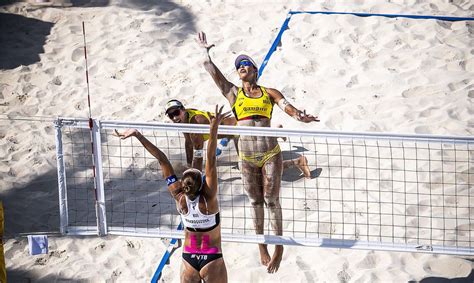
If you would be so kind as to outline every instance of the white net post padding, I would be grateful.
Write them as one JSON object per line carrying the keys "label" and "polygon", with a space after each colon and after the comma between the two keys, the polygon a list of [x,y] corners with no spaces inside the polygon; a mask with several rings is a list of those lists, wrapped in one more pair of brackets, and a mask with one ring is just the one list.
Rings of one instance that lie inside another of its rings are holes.
{"label": "white net post padding", "polygon": [[[60,233],[65,234],[92,235],[106,236],[108,232],[106,214],[104,187],[103,177],[102,154],[100,127],[100,122],[96,120],[92,120],[92,129],[89,128],[87,120],[81,119],[65,119],[59,118],[54,122],[55,126],[57,161],[60,216]],[[71,182],[69,183],[74,192],[73,196],[68,196],[67,181],[66,183],[68,173]],[[73,220],[78,217],[87,221],[78,221],[74,220],[75,225],[70,225],[71,215]],[[67,128],[66,134],[67,142],[63,144],[63,128]],[[76,144],[73,140],[80,136],[80,142]],[[82,184],[78,184],[76,180],[87,180]],[[79,129],[79,135],[75,133],[73,129]],[[96,226],[91,226],[93,218]],[[83,223],[81,226],[77,223]]]}
{"label": "white net post padding", "polygon": [[57,162],[58,184],[59,205],[60,223],[60,233],[65,234],[67,231],[68,224],[67,193],[66,174],[64,160],[63,148],[61,128],[62,128],[62,120],[59,119],[54,121],[55,131],[56,154]]}
{"label": "white net post padding", "polygon": [[107,235],[107,228],[106,211],[104,189],[103,174],[101,142],[100,126],[100,122],[96,120],[93,120],[92,135],[93,142],[92,145],[93,149],[94,167],[94,179],[96,191],[96,200],[95,204],[96,208],[97,222],[98,234],[101,236]]}
{"label": "white net post padding", "polygon": [[[474,255],[474,138],[425,135],[409,135],[374,133],[356,133],[220,126],[219,134],[284,137],[279,141],[284,159],[290,160],[303,155],[308,161],[312,177],[308,179],[302,177],[296,168],[285,169],[282,176],[280,199],[282,212],[283,236],[273,236],[266,211],[264,235],[255,235],[250,202],[244,192],[237,154],[232,142],[218,158],[219,198],[223,241],[381,250]],[[141,123],[102,121],[96,123],[98,137],[95,143],[102,146],[94,152],[100,157],[95,164],[102,169],[103,197],[103,215],[107,234],[149,237],[183,237],[182,232],[175,231],[180,219],[175,204],[168,191],[158,162],[133,138],[122,140],[112,135],[114,129],[137,128],[154,144],[164,151],[179,174],[186,165],[183,133],[209,133],[208,125]],[[57,171],[65,172],[67,180],[67,235],[83,235],[97,233],[94,201],[89,131],[86,120],[74,119],[63,119],[63,151],[65,169]]]}

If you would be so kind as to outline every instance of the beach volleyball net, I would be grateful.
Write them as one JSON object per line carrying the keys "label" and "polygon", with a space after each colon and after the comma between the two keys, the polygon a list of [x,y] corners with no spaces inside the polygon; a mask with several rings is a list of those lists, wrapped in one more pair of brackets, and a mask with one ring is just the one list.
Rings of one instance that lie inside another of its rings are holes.
{"label": "beach volleyball net", "polygon": [[[311,178],[304,178],[298,168],[293,167],[283,170],[280,198],[282,217],[283,236],[273,236],[268,211],[265,212],[264,235],[256,235],[253,225],[252,206],[244,191],[237,153],[231,142],[217,159],[222,235],[223,241],[381,250],[410,251],[473,255],[474,249],[474,138],[425,135],[406,135],[371,133],[356,133],[220,126],[219,133],[246,136],[272,136],[278,138],[284,160],[305,156],[311,171]],[[147,152],[136,138],[122,140],[112,134],[115,129],[136,128],[167,155],[179,176],[185,168],[186,160],[183,133],[208,133],[209,129],[207,125],[193,125],[105,121],[63,118],[55,121],[57,145],[61,232],[66,235],[104,235],[108,234],[149,237],[183,237],[182,231],[175,230],[180,222],[175,203],[171,197],[157,160]]]}

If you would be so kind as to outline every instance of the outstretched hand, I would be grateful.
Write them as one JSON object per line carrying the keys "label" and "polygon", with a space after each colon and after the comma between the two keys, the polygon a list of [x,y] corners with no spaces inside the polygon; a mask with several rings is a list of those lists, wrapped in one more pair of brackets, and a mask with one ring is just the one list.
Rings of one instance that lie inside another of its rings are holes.
{"label": "outstretched hand", "polygon": [[136,129],[127,129],[125,132],[121,133],[116,129],[114,129],[114,133],[113,135],[118,137],[122,139],[124,139],[128,138],[132,136],[136,136],[138,132],[138,130]]}
{"label": "outstretched hand", "polygon": [[208,52],[211,48],[215,46],[215,44],[208,44],[207,41],[206,34],[202,31],[198,33],[198,38],[196,40],[200,47],[205,48],[206,48]]}
{"label": "outstretched hand", "polygon": [[230,116],[231,112],[232,111],[230,111],[223,113],[222,112],[224,106],[218,107],[220,106],[216,105],[215,112],[215,114],[213,115],[209,112],[207,112],[207,113],[210,118],[210,126],[213,127],[217,126],[218,125],[222,122],[222,120]]}
{"label": "outstretched hand", "polygon": [[306,113],[306,110],[302,111],[299,111],[297,119],[299,120],[297,121],[306,122],[304,123],[314,122],[312,121],[320,122],[319,118],[318,116],[314,116]]}

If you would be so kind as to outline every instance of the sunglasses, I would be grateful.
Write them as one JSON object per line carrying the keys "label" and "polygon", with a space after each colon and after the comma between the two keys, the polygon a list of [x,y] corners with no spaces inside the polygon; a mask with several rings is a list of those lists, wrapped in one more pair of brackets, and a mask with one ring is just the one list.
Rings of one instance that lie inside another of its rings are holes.
{"label": "sunglasses", "polygon": [[237,69],[238,69],[242,66],[246,67],[253,66],[252,62],[251,62],[247,60],[243,60],[241,61],[240,61],[239,65]]}
{"label": "sunglasses", "polygon": [[173,117],[180,115],[181,110],[179,109],[174,109],[176,110],[169,111],[167,114],[170,119],[173,119]]}

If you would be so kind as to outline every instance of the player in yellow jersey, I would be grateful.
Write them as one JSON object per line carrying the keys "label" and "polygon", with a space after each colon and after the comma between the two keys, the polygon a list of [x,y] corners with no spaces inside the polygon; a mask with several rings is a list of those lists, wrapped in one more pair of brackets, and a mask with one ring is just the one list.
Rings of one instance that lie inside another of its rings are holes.
{"label": "player in yellow jersey", "polygon": [[[235,61],[235,68],[242,82],[241,86],[239,87],[228,81],[210,58],[209,51],[214,45],[208,44],[205,33],[200,32],[197,39],[198,43],[205,53],[203,65],[231,106],[239,126],[270,127],[273,107],[276,104],[287,114],[297,120],[305,123],[319,121],[318,117],[307,114],[291,105],[278,90],[257,85],[258,72],[257,65],[249,56],[239,55]],[[257,234],[263,234],[264,224],[264,204],[269,208],[271,225],[275,235],[282,235],[282,215],[279,197],[283,164],[281,151],[276,137],[241,136],[239,140],[239,146],[241,161],[241,168],[244,188],[251,202],[253,209],[254,226]],[[270,256],[266,244],[259,244],[261,263],[265,265],[269,273],[276,272],[279,268],[283,252],[283,246],[277,245],[272,256]]]}
{"label": "player in yellow jersey", "polygon": [[[175,123],[209,124],[210,119],[208,112],[185,107],[181,102],[173,98],[172,100],[168,101],[165,107],[165,114]],[[188,166],[201,170],[203,152],[202,150],[204,142],[209,139],[209,134],[189,134],[185,133],[185,149]],[[302,156],[296,158],[283,161],[283,169],[297,167],[307,179],[311,174],[308,166],[306,157]],[[216,153],[218,157],[221,153],[223,147],[227,146],[229,139],[233,139],[238,155],[238,136],[226,135],[219,135],[220,141]],[[223,119],[223,125],[230,125],[232,126],[237,124],[235,117],[230,116]],[[246,158],[255,160],[260,158],[258,155],[253,155]],[[256,162],[263,164],[262,160]]]}
{"label": "player in yellow jersey", "polygon": [[[169,119],[176,123],[205,124],[210,124],[210,117],[208,112],[185,107],[180,101],[173,99],[168,101],[165,107],[165,112]],[[204,134],[184,133],[185,141],[185,148],[187,163],[188,167],[192,167],[202,171],[203,157],[203,150],[204,142],[209,139],[209,134]],[[238,152],[238,137],[229,135],[219,135],[220,143],[221,146],[226,146],[228,141],[232,139]],[[224,118],[221,123],[224,125],[228,125],[232,126],[236,125],[236,121],[234,117],[230,116]],[[220,155],[220,149],[218,146],[216,153],[216,155]]]}

